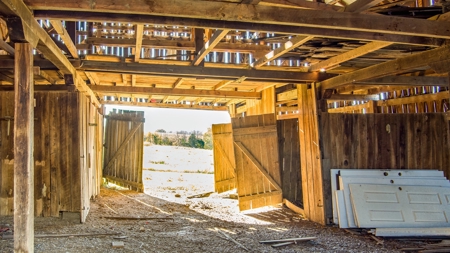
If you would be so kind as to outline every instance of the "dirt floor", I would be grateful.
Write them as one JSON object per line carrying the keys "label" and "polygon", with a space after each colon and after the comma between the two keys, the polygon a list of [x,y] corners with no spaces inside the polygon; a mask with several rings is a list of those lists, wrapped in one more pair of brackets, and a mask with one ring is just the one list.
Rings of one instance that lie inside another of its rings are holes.
{"label": "dirt floor", "polygon": [[[366,233],[350,232],[334,227],[322,226],[306,220],[301,216],[282,206],[264,208],[243,212],[238,212],[238,202],[233,197],[236,192],[215,193],[199,198],[188,198],[194,195],[213,191],[213,175],[201,173],[162,172],[149,167],[144,171],[145,193],[139,193],[119,188],[111,184],[103,185],[100,196],[91,201],[91,209],[86,222],[82,224],[76,223],[73,219],[47,218],[39,217],[35,219],[35,235],[49,234],[56,235],[68,234],[72,236],[49,238],[35,238],[35,252],[214,252],[399,252],[401,248],[417,247],[417,241],[406,241],[375,239]],[[294,238],[299,237],[313,237],[317,239],[273,249],[270,245],[259,243],[263,240]],[[0,235],[11,235],[13,228],[13,217],[0,217]],[[13,252],[13,240],[2,239],[0,243],[0,252]],[[166,152],[167,164],[159,164],[170,166],[171,159],[180,154],[178,150],[170,154]],[[161,161],[157,159],[145,157],[150,161]],[[123,243],[123,246],[115,247],[115,243]],[[203,159],[211,159],[207,154]],[[124,219],[111,219],[120,216]],[[183,150],[192,153],[197,151]]]}

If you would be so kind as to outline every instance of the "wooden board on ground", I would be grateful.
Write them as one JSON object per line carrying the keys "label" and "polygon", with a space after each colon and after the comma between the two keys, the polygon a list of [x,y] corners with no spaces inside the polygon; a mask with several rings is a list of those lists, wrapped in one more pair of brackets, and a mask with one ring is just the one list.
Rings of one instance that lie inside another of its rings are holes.
{"label": "wooden board on ground", "polygon": [[213,124],[212,127],[213,140],[214,168],[214,173],[215,191],[219,193],[231,190],[236,188],[236,169],[234,151],[233,141],[232,128],[231,124]]}
{"label": "wooden board on ground", "polygon": [[[274,205],[282,203],[282,197],[281,178],[278,158],[278,139],[277,134],[276,119],[274,114],[265,114],[232,119],[233,132],[236,163],[237,181],[239,200],[239,207],[241,211],[265,206]],[[250,127],[253,131],[247,131]]]}

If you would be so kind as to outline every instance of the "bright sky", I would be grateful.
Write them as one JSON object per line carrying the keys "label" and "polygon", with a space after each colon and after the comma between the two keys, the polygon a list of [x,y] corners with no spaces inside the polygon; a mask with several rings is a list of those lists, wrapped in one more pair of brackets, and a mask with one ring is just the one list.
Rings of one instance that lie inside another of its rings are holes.
{"label": "bright sky", "polygon": [[206,132],[209,127],[213,124],[230,123],[231,121],[228,112],[224,111],[188,110],[190,109],[170,109],[154,108],[140,107],[118,106],[113,106],[107,105],[106,108],[107,115],[113,108],[125,110],[144,111],[145,117],[144,133],[153,132],[158,129],[163,129],[168,132],[172,131],[174,132],[184,130],[189,132],[195,130]]}

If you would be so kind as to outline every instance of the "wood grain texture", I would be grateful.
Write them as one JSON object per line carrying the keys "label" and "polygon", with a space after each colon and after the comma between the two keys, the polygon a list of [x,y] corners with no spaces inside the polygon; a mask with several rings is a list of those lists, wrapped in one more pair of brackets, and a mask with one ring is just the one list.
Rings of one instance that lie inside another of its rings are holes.
{"label": "wood grain texture", "polygon": [[300,207],[303,207],[303,202],[300,166],[300,147],[298,129],[298,118],[293,119],[283,120],[278,120],[277,123],[279,147],[280,169],[281,173],[283,198]]}
{"label": "wood grain texture", "polygon": [[231,190],[236,188],[236,168],[234,152],[232,127],[231,124],[212,124],[213,144],[214,146],[213,150],[214,160],[214,171],[215,191],[219,193]]}
{"label": "wood grain texture", "polygon": [[317,100],[316,87],[314,83],[309,89],[306,85],[297,86],[298,92],[299,128],[301,172],[303,195],[303,203],[306,216],[311,220],[322,224],[326,224],[324,206],[324,199],[322,171],[322,161],[320,144],[322,140],[319,137],[319,122],[316,100]]}
{"label": "wood grain texture", "polygon": [[[234,154],[235,152],[237,181],[239,198],[239,206],[240,210],[245,210],[265,206],[278,204],[282,202],[282,192],[280,191],[281,179],[278,157],[278,138],[275,129],[275,134],[259,133],[251,134],[251,138],[248,137],[249,134],[243,135],[233,135],[235,145]],[[274,114],[264,114],[232,119],[232,125],[233,131],[239,129],[262,127],[270,128],[270,126],[276,126],[276,119]]]}
{"label": "wood grain texture", "polygon": [[119,110],[118,112],[112,111],[106,118],[106,122],[105,129],[106,133],[105,138],[105,150],[103,176],[115,183],[122,186],[131,188],[138,191],[143,191],[142,169],[143,149],[143,112],[129,112]]}
{"label": "wood grain texture", "polygon": [[34,163],[33,159],[34,123],[34,103],[33,62],[32,45],[28,43],[15,43],[15,72],[14,77],[15,95],[14,99],[16,102],[14,108],[14,155],[15,159],[14,164],[14,224],[14,252],[34,252]]}
{"label": "wood grain texture", "polygon": [[[323,167],[323,175],[330,175],[330,169],[435,169],[443,171],[447,178],[450,173],[450,168],[447,163],[449,155],[449,133],[450,129],[444,113],[394,114],[338,114],[322,113],[320,124],[322,131],[321,135],[323,139],[322,146],[324,160],[329,160],[329,164]],[[327,199],[325,204],[327,212],[325,217],[330,217],[330,210],[331,201]],[[331,189],[324,186],[324,194],[331,194]]]}

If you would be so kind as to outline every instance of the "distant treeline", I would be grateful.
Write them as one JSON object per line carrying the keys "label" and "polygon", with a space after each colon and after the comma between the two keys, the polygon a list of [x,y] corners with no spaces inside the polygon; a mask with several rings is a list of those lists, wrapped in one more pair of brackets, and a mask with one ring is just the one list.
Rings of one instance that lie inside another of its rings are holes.
{"label": "distant treeline", "polygon": [[212,140],[212,133],[211,128],[208,128],[208,131],[204,133],[197,131],[188,132],[188,131],[167,132],[163,129],[159,129],[154,132],[148,132],[144,137],[144,142],[152,143],[156,145],[177,146],[190,147],[195,148],[208,149],[212,149],[213,145]]}

